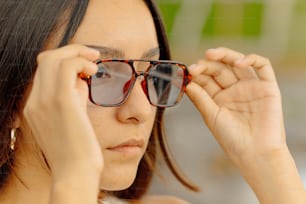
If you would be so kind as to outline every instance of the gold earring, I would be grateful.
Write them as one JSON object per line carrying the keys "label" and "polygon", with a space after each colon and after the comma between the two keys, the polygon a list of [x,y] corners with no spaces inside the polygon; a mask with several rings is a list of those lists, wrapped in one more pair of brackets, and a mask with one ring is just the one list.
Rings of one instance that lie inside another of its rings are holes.
{"label": "gold earring", "polygon": [[10,148],[13,152],[15,150],[16,136],[16,128],[12,128],[11,130],[10,139]]}

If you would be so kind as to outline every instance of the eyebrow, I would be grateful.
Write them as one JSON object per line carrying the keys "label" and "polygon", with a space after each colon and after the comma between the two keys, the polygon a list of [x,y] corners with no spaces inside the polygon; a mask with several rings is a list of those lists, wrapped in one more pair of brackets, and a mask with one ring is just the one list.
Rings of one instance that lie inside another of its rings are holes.
{"label": "eyebrow", "polygon": [[[125,52],[122,50],[115,48],[107,47],[103,46],[87,45],[85,45],[91,48],[96,49],[99,51],[102,56],[104,55],[109,56],[115,58],[119,58],[124,59],[125,57]],[[160,50],[159,47],[155,47],[155,48],[150,49],[146,51],[142,54],[141,59],[149,59],[154,57],[155,56],[160,54]]]}

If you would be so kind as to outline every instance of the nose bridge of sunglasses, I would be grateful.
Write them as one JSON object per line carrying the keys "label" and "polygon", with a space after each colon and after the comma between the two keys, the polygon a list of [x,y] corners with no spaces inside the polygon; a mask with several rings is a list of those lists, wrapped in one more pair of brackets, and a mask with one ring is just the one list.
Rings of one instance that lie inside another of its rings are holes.
{"label": "nose bridge of sunglasses", "polygon": [[[147,96],[148,93],[146,80],[145,79],[145,72],[141,71],[142,72],[137,72],[137,76],[133,84],[129,84],[128,85],[130,88],[130,91],[132,91],[132,89],[136,89],[134,88],[138,89],[139,84],[141,88],[146,96]],[[133,86],[131,87],[130,87],[131,85]]]}
{"label": "nose bridge of sunglasses", "polygon": [[150,66],[150,62],[148,61],[134,61],[134,65],[133,63],[134,69],[135,67],[137,82],[138,80],[141,84],[145,92],[147,91],[144,88],[146,72],[147,70]]}
{"label": "nose bridge of sunglasses", "polygon": [[147,93],[146,87],[145,72],[141,71],[142,72],[137,72],[137,77],[135,83],[135,84],[140,83],[141,86],[144,92]]}
{"label": "nose bridge of sunglasses", "polygon": [[150,66],[150,62],[148,61],[134,61],[133,67],[134,66],[136,72],[139,73],[145,72]]}
{"label": "nose bridge of sunglasses", "polygon": [[145,79],[146,72],[149,66],[150,66],[150,62],[146,61],[139,61],[135,60],[133,63],[133,66],[135,70],[136,77],[134,86],[136,85],[137,87],[138,83],[139,83],[142,89],[147,96],[146,80]]}

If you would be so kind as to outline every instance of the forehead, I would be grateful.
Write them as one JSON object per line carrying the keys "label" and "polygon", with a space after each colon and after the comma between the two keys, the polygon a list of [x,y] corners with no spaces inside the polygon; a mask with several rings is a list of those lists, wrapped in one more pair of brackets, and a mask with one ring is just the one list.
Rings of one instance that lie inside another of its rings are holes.
{"label": "forehead", "polygon": [[132,58],[136,58],[143,54],[146,51],[153,48],[158,47],[158,43],[155,29],[153,19],[149,10],[143,0],[91,0],[88,7],[86,14],[83,21],[72,40],[72,43],[77,43],[109,47],[116,48],[124,51],[127,57]]}

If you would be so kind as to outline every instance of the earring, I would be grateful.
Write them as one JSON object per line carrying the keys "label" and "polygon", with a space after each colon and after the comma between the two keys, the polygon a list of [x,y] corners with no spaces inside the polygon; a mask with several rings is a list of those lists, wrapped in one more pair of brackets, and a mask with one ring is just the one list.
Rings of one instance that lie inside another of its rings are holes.
{"label": "earring", "polygon": [[13,152],[15,150],[16,136],[16,128],[12,128],[11,130],[10,139],[10,148]]}

